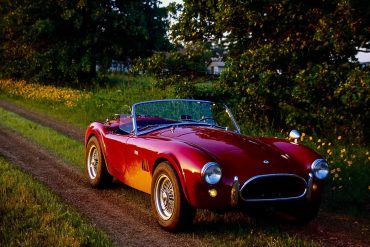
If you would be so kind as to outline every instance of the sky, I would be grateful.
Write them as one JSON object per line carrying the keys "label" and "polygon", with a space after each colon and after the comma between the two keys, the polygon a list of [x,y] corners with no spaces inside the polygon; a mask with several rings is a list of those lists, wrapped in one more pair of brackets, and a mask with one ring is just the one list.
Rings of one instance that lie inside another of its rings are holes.
{"label": "sky", "polygon": [[182,3],[182,0],[159,0],[161,1],[163,6],[167,6],[170,2]]}

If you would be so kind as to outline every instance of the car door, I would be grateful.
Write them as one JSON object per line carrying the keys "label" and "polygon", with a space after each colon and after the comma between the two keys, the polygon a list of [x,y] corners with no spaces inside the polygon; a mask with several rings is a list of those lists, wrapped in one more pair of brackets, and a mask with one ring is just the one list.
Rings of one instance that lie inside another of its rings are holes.
{"label": "car door", "polygon": [[128,138],[126,145],[126,169],[123,180],[124,183],[134,188],[147,193],[150,193],[151,186],[151,182],[152,178],[150,172],[150,163],[153,162],[153,152],[149,149],[150,144],[150,140],[144,136],[133,136],[133,135]]}

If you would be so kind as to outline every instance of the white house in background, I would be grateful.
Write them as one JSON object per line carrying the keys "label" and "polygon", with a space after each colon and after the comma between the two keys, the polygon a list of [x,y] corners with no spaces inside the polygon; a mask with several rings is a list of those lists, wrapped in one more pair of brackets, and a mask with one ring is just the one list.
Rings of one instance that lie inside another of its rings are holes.
{"label": "white house in background", "polygon": [[[111,66],[106,70],[109,72],[128,72],[130,68],[129,65],[127,65],[122,62],[116,60],[112,60]],[[101,65],[96,65],[96,71],[99,71],[101,67],[99,66]]]}
{"label": "white house in background", "polygon": [[361,65],[364,67],[370,66],[370,51],[368,52],[358,52],[358,55],[357,53],[356,57]]}
{"label": "white house in background", "polygon": [[211,58],[211,61],[208,63],[207,68],[207,74],[216,75],[220,75],[221,73],[225,68],[225,62],[222,61],[222,58]]}

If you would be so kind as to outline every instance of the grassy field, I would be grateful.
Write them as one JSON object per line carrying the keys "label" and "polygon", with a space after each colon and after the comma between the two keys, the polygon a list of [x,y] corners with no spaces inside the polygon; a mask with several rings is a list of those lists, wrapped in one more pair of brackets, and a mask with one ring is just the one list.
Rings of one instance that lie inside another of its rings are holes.
{"label": "grassy field", "polygon": [[0,97],[6,99],[33,110],[47,114],[57,118],[61,120],[66,121],[81,127],[85,127],[89,122],[97,120],[103,120],[111,116],[116,113],[126,113],[130,112],[130,108],[133,103],[145,100],[169,98],[173,98],[177,96],[170,90],[164,90],[156,88],[151,77],[147,77],[117,76],[111,76],[111,83],[104,87],[97,87],[92,89],[88,92],[84,91],[78,93],[74,91],[64,99],[61,95],[65,95],[69,88],[55,88],[47,87],[51,92],[51,97],[42,96],[49,93],[47,90],[42,90],[43,94],[35,93],[41,90],[38,86],[28,87],[28,94],[24,93],[22,87],[17,87],[13,88],[11,83],[6,80],[0,80]]}
{"label": "grassy field", "polygon": [[83,219],[72,209],[63,203],[44,186],[5,160],[0,155],[0,246],[101,246],[113,246],[109,239],[105,234],[93,227]]}

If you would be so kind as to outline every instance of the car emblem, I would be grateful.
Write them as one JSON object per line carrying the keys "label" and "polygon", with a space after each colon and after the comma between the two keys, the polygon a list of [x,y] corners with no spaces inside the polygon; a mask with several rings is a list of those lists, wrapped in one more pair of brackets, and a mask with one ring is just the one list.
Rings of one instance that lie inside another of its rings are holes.
{"label": "car emblem", "polygon": [[267,165],[267,164],[271,163],[267,160],[263,160],[263,163]]}

